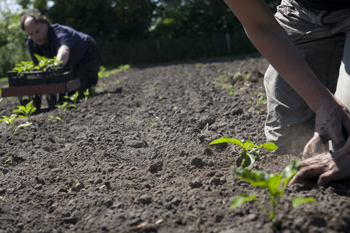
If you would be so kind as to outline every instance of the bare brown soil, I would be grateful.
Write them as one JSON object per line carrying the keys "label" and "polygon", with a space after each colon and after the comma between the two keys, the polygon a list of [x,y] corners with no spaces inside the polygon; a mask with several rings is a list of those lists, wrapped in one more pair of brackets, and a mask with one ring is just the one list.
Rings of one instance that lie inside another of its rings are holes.
{"label": "bare brown soil", "polygon": [[[0,232],[160,232],[164,233],[181,232],[246,232],[250,233],[271,232],[270,222],[256,202],[247,203],[234,210],[228,208],[233,197],[241,193],[256,193],[265,205],[269,203],[263,192],[236,178],[230,167],[239,165],[240,148],[233,144],[217,146],[208,146],[212,140],[225,136],[251,140],[258,144],[266,142],[263,131],[266,105],[262,99],[257,106],[258,93],[264,93],[261,76],[268,64],[265,59],[257,57],[202,63],[166,65],[131,69],[99,80],[96,96],[78,104],[79,108],[47,110],[44,101],[41,109],[32,116],[33,125],[18,130],[14,138],[10,139],[10,132],[3,122],[0,126]],[[276,210],[280,219],[290,208],[289,199],[293,196],[311,196],[317,199],[317,203],[308,203],[294,209],[283,222],[279,232],[350,232],[349,181],[335,182],[324,188],[316,188],[315,180],[289,187]],[[261,149],[261,160],[256,162],[253,168],[271,172],[279,172],[298,156],[292,155],[279,156]],[[10,116],[19,103],[15,97],[0,101],[0,116]],[[15,125],[20,124],[23,119],[17,119]],[[62,120],[50,119],[58,116]]]}

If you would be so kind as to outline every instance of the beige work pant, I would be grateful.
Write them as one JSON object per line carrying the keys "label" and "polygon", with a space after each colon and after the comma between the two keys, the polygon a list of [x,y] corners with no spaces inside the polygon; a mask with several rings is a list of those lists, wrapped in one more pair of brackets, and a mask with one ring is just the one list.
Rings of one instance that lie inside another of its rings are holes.
{"label": "beige work pant", "polygon": [[[282,0],[281,4],[277,9],[275,16],[278,21],[292,39],[302,55],[321,82],[350,110],[350,9],[330,12],[330,11],[311,10],[301,6],[293,0]],[[264,82],[267,95],[268,111],[265,127],[265,133],[268,141],[273,142],[279,147],[278,154],[299,154],[303,149],[305,145],[313,136],[315,125],[315,115],[304,101],[283,79],[271,65],[266,72]]]}

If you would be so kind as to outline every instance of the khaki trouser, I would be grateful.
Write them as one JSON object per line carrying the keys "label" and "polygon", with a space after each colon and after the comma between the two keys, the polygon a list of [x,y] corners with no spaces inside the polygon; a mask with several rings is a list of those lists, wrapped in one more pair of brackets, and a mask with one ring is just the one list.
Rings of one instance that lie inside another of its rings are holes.
{"label": "khaki trouser", "polygon": [[[328,11],[311,10],[301,6],[293,0],[282,0],[281,5],[277,9],[275,16],[278,21],[292,39],[302,55],[321,82],[350,110],[350,9],[346,9],[332,12]],[[271,65],[266,72],[264,82],[267,95],[268,106],[268,112],[265,127],[265,133],[268,141],[274,142],[279,148],[278,153],[282,154],[286,153],[295,154],[301,153],[305,145],[313,136],[315,124],[315,115],[300,96],[288,85]]]}

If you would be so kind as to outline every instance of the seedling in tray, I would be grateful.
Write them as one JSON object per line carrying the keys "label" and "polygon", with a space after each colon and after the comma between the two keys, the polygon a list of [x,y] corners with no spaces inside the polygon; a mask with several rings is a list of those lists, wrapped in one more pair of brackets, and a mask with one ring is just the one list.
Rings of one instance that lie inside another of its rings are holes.
{"label": "seedling in tray", "polygon": [[241,153],[242,162],[240,167],[244,168],[248,167],[255,162],[256,158],[260,159],[259,150],[261,148],[263,148],[269,151],[273,151],[278,149],[276,145],[272,142],[268,142],[263,144],[257,145],[250,141],[250,139],[249,139],[245,142],[238,140],[240,139],[224,137],[219,139],[218,139],[211,142],[210,145],[218,144],[223,143],[233,143],[239,145],[243,150]]}
{"label": "seedling in tray", "polygon": [[287,185],[290,180],[297,172],[299,168],[299,161],[292,161],[291,164],[280,173],[274,174],[267,173],[263,171],[255,170],[242,169],[232,168],[238,178],[249,183],[255,187],[259,187],[265,191],[265,193],[269,199],[271,204],[270,211],[258,200],[256,194],[249,195],[245,193],[235,196],[230,205],[231,208],[234,209],[240,206],[244,203],[250,201],[256,201],[263,210],[264,212],[272,222],[271,227],[272,229],[277,230],[280,226],[289,213],[296,207],[304,203],[309,202],[316,202],[316,199],[311,197],[291,197],[291,204],[290,208],[281,220],[276,220],[276,207],[279,201],[284,194]]}

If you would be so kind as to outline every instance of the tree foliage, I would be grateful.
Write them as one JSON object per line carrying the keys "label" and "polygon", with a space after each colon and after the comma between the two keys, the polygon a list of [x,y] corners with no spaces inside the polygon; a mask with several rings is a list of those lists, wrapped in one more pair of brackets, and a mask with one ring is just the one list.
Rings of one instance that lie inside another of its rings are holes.
{"label": "tree foliage", "polygon": [[19,60],[25,59],[29,59],[29,54],[27,51],[26,44],[25,42],[27,37],[25,33],[21,31],[19,22],[20,18],[21,12],[17,13],[12,13],[9,7],[7,6],[5,1],[0,0],[3,4],[4,8],[1,9],[0,20],[0,77],[6,76],[6,71],[11,70],[14,64],[18,63]]}
{"label": "tree foliage", "polygon": [[[118,43],[151,39],[157,40],[194,38],[199,39],[207,38],[213,35],[221,34],[229,32],[241,35],[244,30],[234,15],[226,5],[224,1],[212,0],[73,0],[16,0],[19,5],[24,9],[31,9],[36,8],[49,18],[52,23],[58,23],[70,26],[76,29],[92,36],[99,44],[102,52],[106,52],[111,54],[110,49],[111,46],[115,47]],[[1,16],[0,27],[0,50],[2,55],[0,55],[0,76],[4,76],[6,70],[8,70],[15,64],[29,57],[25,46],[26,34],[20,30],[19,16],[22,12],[12,12],[8,9],[0,9]],[[280,0],[266,0],[267,4],[273,11]],[[7,54],[11,54],[10,60]],[[0,0],[1,3],[7,0]],[[109,57],[107,61],[112,60]]]}

